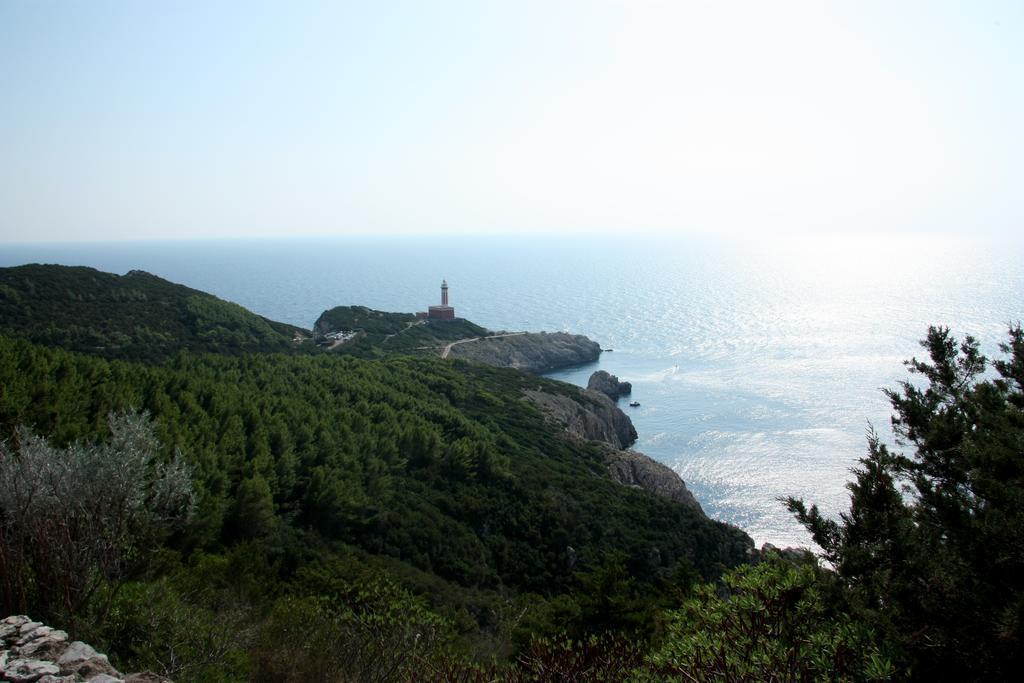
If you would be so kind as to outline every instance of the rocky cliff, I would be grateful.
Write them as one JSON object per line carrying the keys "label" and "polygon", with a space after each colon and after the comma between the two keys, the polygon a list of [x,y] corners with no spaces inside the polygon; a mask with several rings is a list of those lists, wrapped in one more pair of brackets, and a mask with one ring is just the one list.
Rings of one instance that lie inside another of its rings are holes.
{"label": "rocky cliff", "polygon": [[703,510],[684,482],[675,471],[643,454],[632,450],[619,450],[610,452],[607,458],[610,476],[616,481],[624,485],[635,486],[652,492],[662,497],[687,505],[703,514]]}
{"label": "rocky cliff", "polygon": [[581,392],[578,398],[562,394],[556,394],[533,390],[528,390],[524,392],[527,399],[546,413],[551,420],[559,425],[572,436],[587,441],[600,441],[618,449],[627,448],[636,441],[637,433],[630,419],[604,394],[587,390]]}
{"label": "rocky cliff", "polygon": [[620,381],[618,377],[603,370],[598,370],[591,375],[588,381],[587,389],[600,392],[608,396],[611,400],[616,401],[621,397],[631,394],[631,383]]}
{"label": "rocky cliff", "polygon": [[67,633],[36,622],[24,615],[8,616],[0,622],[0,680],[12,683],[171,683],[166,679],[150,673],[122,674],[111,666],[107,657],[81,641],[69,641]]}
{"label": "rocky cliff", "polygon": [[601,351],[599,344],[582,335],[576,335],[562,332],[552,333],[527,333],[479,339],[474,342],[452,345],[449,356],[501,367],[512,368],[536,374],[540,374],[562,368],[593,362],[599,358]]}
{"label": "rocky cliff", "polygon": [[577,439],[601,442],[608,446],[606,461],[610,478],[620,484],[642,488],[660,496],[687,506],[703,515],[701,507],[678,474],[670,468],[641,453],[626,449],[636,441],[637,433],[629,417],[605,394],[587,389],[577,395],[557,394],[536,390],[524,391],[525,398],[539,408],[568,434]]}

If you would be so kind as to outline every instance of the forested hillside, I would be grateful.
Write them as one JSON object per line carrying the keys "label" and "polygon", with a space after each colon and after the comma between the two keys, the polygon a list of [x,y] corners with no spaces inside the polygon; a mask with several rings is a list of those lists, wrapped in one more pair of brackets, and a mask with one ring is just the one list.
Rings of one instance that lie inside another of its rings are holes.
{"label": "forested hillside", "polygon": [[[398,357],[372,361],[328,354],[309,356],[270,354],[229,356],[183,352],[162,366],[105,360],[0,338],[0,422],[8,440],[22,424],[60,444],[108,438],[107,416],[118,411],[144,411],[152,416],[164,459],[179,449],[191,467],[196,502],[193,517],[166,540],[157,565],[144,561],[134,568],[135,590],[146,592],[169,578],[192,583],[211,566],[231,565],[231,589],[249,585],[241,604],[252,610],[269,609],[285,596],[306,599],[319,594],[294,583],[330,566],[328,581],[354,582],[357,591],[369,575],[421,597],[428,609],[446,619],[451,637],[503,651],[543,634],[653,628],[649,613],[677,580],[714,579],[722,569],[744,561],[752,544],[743,531],[709,520],[688,507],[610,481],[600,448],[566,438],[547,425],[541,413],[520,397],[525,386],[574,395],[579,389],[508,370],[423,358]],[[6,609],[64,620],[85,616],[64,614],[62,604],[31,574],[7,577]],[[623,572],[630,580],[591,592],[579,588],[606,572]],[[115,623],[94,638],[112,652],[125,652]],[[213,619],[220,608],[203,603]]]}
{"label": "forested hillside", "polygon": [[238,305],[141,271],[131,271],[122,277],[90,268],[34,264],[0,269],[0,329],[4,334],[20,336],[45,345],[86,352],[108,358],[156,361],[165,359],[181,349],[226,353],[279,351],[286,352],[301,346],[296,340],[309,337],[308,331],[258,316]]}

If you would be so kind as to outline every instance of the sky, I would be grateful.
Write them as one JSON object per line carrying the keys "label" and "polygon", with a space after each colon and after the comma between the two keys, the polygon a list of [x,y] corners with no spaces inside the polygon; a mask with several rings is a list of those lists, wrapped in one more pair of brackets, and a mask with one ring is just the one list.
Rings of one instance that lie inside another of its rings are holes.
{"label": "sky", "polygon": [[470,0],[465,2],[64,2],[0,0],[0,242],[298,235],[632,233],[912,232],[1011,235],[1024,227],[1024,1],[827,2]]}

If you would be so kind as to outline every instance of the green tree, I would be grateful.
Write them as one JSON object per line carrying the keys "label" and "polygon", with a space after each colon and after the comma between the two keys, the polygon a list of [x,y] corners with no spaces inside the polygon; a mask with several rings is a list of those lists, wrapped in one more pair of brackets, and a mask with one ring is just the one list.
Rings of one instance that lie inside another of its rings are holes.
{"label": "green tree", "polygon": [[236,536],[240,538],[259,538],[269,535],[276,527],[276,519],[272,493],[269,485],[263,477],[257,473],[243,481],[238,488],[231,517],[232,526]]}
{"label": "green tree", "polygon": [[1024,613],[1024,335],[1019,325],[1009,330],[1009,341],[1000,347],[1007,358],[995,362],[996,376],[986,375],[987,360],[971,336],[959,344],[946,328],[931,328],[922,344],[930,358],[906,362],[914,380],[886,392],[894,409],[893,425],[898,445],[912,449],[909,455],[892,452],[873,435],[851,485],[851,507],[838,521],[824,518],[817,508],[791,498],[787,506],[810,531],[843,582],[843,598],[854,613],[883,631],[903,651],[904,663],[916,678],[1009,680],[1024,670],[1024,647],[1021,642]]}
{"label": "green tree", "polygon": [[644,606],[637,598],[637,586],[625,563],[626,557],[619,552],[608,557],[591,571],[581,572],[576,575],[579,588],[576,599],[580,606],[582,618],[588,629],[604,631],[617,629],[635,631],[641,628],[645,617],[651,616],[644,613]]}
{"label": "green tree", "polygon": [[822,596],[820,570],[812,565],[797,567],[774,559],[755,566],[745,566],[724,575],[722,586],[707,584],[698,588],[680,609],[670,612],[668,632],[663,644],[649,658],[637,676],[638,680],[739,681],[885,680],[894,673],[892,665],[872,643],[872,635],[866,628],[842,616],[830,613]]}

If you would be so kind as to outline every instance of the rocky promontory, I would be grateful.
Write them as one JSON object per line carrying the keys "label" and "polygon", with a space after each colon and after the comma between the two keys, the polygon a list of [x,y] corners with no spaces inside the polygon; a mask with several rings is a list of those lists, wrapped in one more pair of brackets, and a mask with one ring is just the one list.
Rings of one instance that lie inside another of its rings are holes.
{"label": "rocky promontory", "polygon": [[538,407],[554,422],[559,425],[571,436],[586,441],[600,441],[616,449],[626,449],[636,441],[637,433],[629,417],[606,396],[598,392],[586,390],[580,392],[578,398],[563,394],[558,394],[535,390],[528,390],[523,393],[529,401]]}
{"label": "rocky promontory", "polygon": [[596,361],[602,352],[599,344],[584,336],[566,333],[494,332],[465,319],[438,320],[424,319],[413,314],[378,311],[361,306],[338,306],[323,312],[313,325],[313,339],[322,347],[331,351],[374,357],[383,354],[437,355],[443,358],[457,358],[537,374]]}
{"label": "rocky promontory", "polygon": [[601,351],[600,345],[585,336],[561,332],[520,333],[478,338],[471,342],[452,345],[448,356],[497,366],[516,369],[535,374],[541,374],[562,368],[594,362],[599,358]]}
{"label": "rocky promontory", "polygon": [[114,669],[107,657],[81,641],[70,641],[66,632],[52,628],[23,615],[14,615],[0,621],[0,680],[15,683],[171,683],[166,679],[151,673],[123,674]]}
{"label": "rocky promontory", "polygon": [[541,390],[525,390],[524,397],[544,412],[552,422],[556,423],[570,436],[581,440],[602,442],[607,448],[605,460],[610,478],[623,485],[637,487],[686,506],[703,516],[704,512],[684,482],[675,471],[643,454],[628,448],[636,441],[637,433],[629,417],[606,395],[598,391],[587,389],[575,394],[546,392]]}
{"label": "rocky promontory", "polygon": [[631,450],[610,451],[607,461],[612,479],[624,485],[638,487],[652,492],[660,496],[683,504],[703,514],[703,510],[678,474],[669,467],[641,453]]}
{"label": "rocky promontory", "polygon": [[631,394],[631,383],[620,381],[618,377],[603,370],[598,370],[591,375],[588,381],[587,389],[600,392],[609,397],[612,401],[616,401],[623,396]]}

